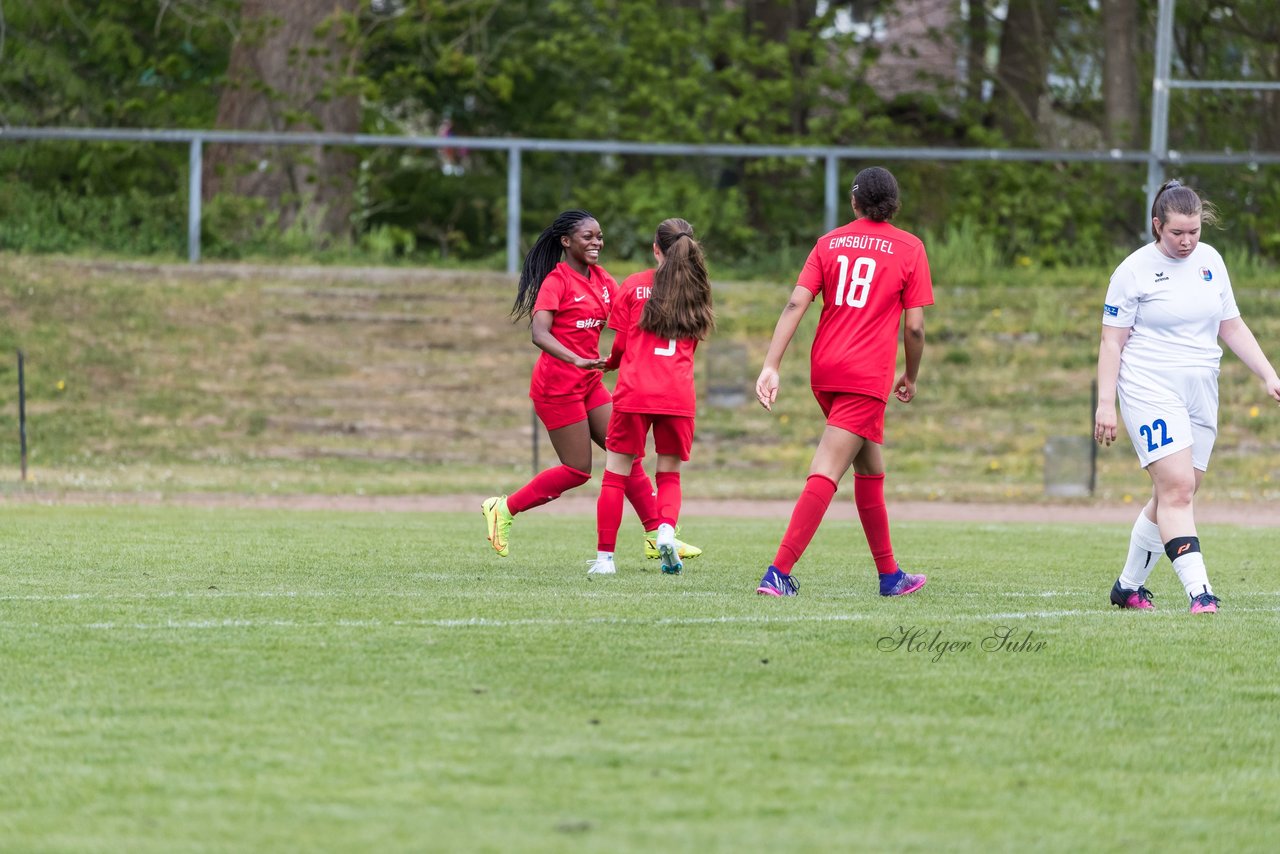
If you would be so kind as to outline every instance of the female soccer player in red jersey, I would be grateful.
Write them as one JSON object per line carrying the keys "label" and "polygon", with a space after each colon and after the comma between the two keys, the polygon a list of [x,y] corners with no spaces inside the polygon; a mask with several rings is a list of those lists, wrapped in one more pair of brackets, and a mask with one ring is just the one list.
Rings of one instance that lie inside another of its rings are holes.
{"label": "female soccer player in red jersey", "polygon": [[[598,221],[585,210],[572,210],[561,213],[543,232],[525,257],[512,312],[514,318],[530,317],[533,343],[543,351],[534,367],[529,394],[561,464],[540,473],[512,495],[491,497],[481,504],[489,541],[499,557],[509,555],[509,531],[515,515],[550,501],[590,480],[593,441],[603,447],[611,410],[611,396],[601,381],[605,360],[599,356],[599,337],[608,317],[617,282],[597,263],[604,239]],[[646,554],[657,559],[657,512],[652,484],[638,459],[626,477],[626,494],[646,528]],[[681,544],[689,557],[702,553],[695,546]]]}
{"label": "female soccer player in red jersey", "polygon": [[627,277],[618,293],[608,325],[617,332],[605,370],[619,368],[606,440],[606,465],[597,507],[598,551],[589,574],[614,574],[613,556],[629,474],[644,452],[647,435],[652,428],[657,456],[657,545],[664,573],[677,574],[684,568],[675,531],[681,504],[680,466],[690,457],[695,415],[694,352],[715,326],[711,289],[703,254],[688,221],[671,217],[658,226],[652,248],[659,266]]}
{"label": "female soccer player in red jersey", "polygon": [[[806,310],[819,293],[824,301],[811,352],[811,386],[827,422],[810,468],[810,473],[775,558],[756,589],[759,594],[785,597],[799,592],[790,572],[812,539],[836,491],[838,483],[852,464],[855,472],[854,501],[879,575],[881,596],[904,596],[924,586],[927,576],[904,573],[894,559],[884,494],[884,466],[881,452],[885,408],[890,392],[905,404],[913,399],[924,345],[924,307],[933,303],[931,276],[925,251],[920,239],[889,224],[901,205],[895,176],[881,167],[859,171],[850,193],[856,220],[822,237],[811,252],[777,324],[755,391],[761,404],[770,411],[779,391],[779,364]],[[905,372],[894,381],[899,325],[904,325]]]}

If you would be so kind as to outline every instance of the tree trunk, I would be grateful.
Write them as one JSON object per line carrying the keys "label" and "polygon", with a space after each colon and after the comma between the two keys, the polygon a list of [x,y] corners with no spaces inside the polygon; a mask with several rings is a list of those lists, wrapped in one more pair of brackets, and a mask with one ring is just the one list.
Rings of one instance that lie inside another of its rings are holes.
{"label": "tree trunk", "polygon": [[966,98],[974,104],[981,102],[983,94],[983,88],[986,78],[986,55],[989,39],[987,24],[987,7],[986,0],[969,0],[968,15],[966,26],[967,41],[966,50],[967,75],[966,80]]}
{"label": "tree trunk", "polygon": [[[816,13],[817,0],[746,0],[744,5],[745,19],[748,33],[759,31],[764,38],[783,44],[789,42],[794,31],[803,29],[809,25]],[[811,50],[791,48],[789,52],[790,75],[793,81],[803,81],[813,62],[813,54]],[[800,135],[806,131],[808,115],[811,105],[802,99],[797,99],[790,112],[789,121],[792,133]]]}
{"label": "tree trunk", "polygon": [[1117,148],[1137,148],[1140,144],[1139,134],[1142,126],[1137,75],[1138,71],[1138,0],[1102,0],[1101,6],[1103,37],[1104,136],[1108,145]]}
{"label": "tree trunk", "polygon": [[1039,101],[1046,90],[1047,60],[1056,20],[1056,0],[1009,0],[1008,9],[1001,34],[999,59],[995,78],[996,86],[992,103],[996,124],[1011,141],[1032,142],[1039,117]]}
{"label": "tree trunk", "polygon": [[[1280,149],[1280,92],[1269,90],[1259,93],[1261,123],[1258,143],[1255,147],[1259,150],[1274,151]],[[1277,22],[1266,26],[1260,26],[1256,30],[1263,45],[1270,46],[1262,49],[1259,59],[1259,68],[1265,80],[1275,81],[1280,80],[1280,50],[1276,50]]]}
{"label": "tree trunk", "polygon": [[[788,67],[762,71],[760,78],[790,80],[792,98],[787,112],[771,120],[771,125],[784,126],[797,142],[804,139],[812,106],[810,94],[803,85],[813,61],[813,54],[811,50],[791,44],[793,33],[808,26],[816,13],[817,0],[745,0],[742,5],[745,31],[749,37],[755,35],[764,40],[788,46]],[[754,227],[765,228],[767,220],[764,202],[769,190],[784,178],[772,170],[748,174],[747,161],[737,159],[730,174],[721,175],[721,186],[740,183],[747,208],[747,219]]]}
{"label": "tree trunk", "polygon": [[[232,48],[226,82],[219,100],[216,128],[241,130],[357,133],[360,121],[359,97],[344,84],[351,78],[357,47],[343,37],[342,17],[355,14],[360,0],[293,0],[287,4],[263,0],[243,0],[239,37]],[[285,229],[301,217],[325,236],[342,236],[349,233],[359,155],[332,147],[225,144],[209,146],[204,162],[203,184],[205,200],[222,193],[263,198],[280,214],[280,226]]]}

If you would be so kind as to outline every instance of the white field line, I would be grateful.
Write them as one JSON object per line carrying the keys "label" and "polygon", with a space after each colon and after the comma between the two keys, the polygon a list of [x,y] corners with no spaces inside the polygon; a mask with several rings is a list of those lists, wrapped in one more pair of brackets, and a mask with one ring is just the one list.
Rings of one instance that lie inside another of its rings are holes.
{"label": "white field line", "polygon": [[[438,598],[439,593],[426,589],[379,591],[360,590],[354,591],[330,590],[300,591],[180,591],[125,593],[108,593],[96,592],[53,594],[20,594],[0,595],[0,601],[57,602],[136,601],[176,599],[358,599],[389,598],[393,599]],[[629,591],[625,593],[626,598],[665,597],[677,596],[683,598],[719,596],[716,591],[679,591],[674,594],[670,591],[653,590],[649,591]],[[606,598],[608,594],[603,591],[581,590],[577,596],[585,599]],[[484,594],[502,596],[501,591]]]}
{"label": "white field line", "polygon": [[[139,601],[177,599],[217,600],[222,599],[361,599],[384,598],[396,599],[435,598],[439,595],[432,590],[368,591],[313,590],[309,591],[172,591],[125,593],[90,592],[54,594],[16,594],[0,595],[0,602],[74,602]],[[949,596],[990,599],[994,596],[1013,598],[1093,597],[1098,595],[1098,588],[1066,590],[1026,591],[948,591]],[[651,591],[628,591],[620,595],[627,598],[674,597],[679,599],[711,597],[722,595],[716,591],[682,591],[655,590]],[[1230,594],[1231,600],[1264,597],[1280,597],[1280,591],[1245,591]],[[586,599],[605,599],[609,594],[605,591],[582,590],[576,595]],[[835,591],[833,596],[841,596],[840,591]],[[501,596],[501,592],[495,591],[492,595]]]}
{"label": "white field line", "polygon": [[[50,628],[62,630],[144,631],[280,628],[309,629],[347,628],[424,628],[447,629],[488,628],[636,626],[645,627],[713,625],[720,624],[757,625],[768,624],[850,622],[903,619],[883,612],[821,615],[753,615],[646,619],[606,617],[590,618],[533,618],[505,620],[478,617],[472,618],[405,620],[348,619],[322,621],[302,621],[271,619],[170,620],[151,623],[100,622],[82,623],[30,623],[0,622],[0,628]],[[1100,608],[1048,611],[1031,611],[952,615],[940,621],[992,622],[1005,620],[1050,619],[1073,617],[1110,617],[1114,612]],[[1230,608],[1226,613],[1279,613],[1280,606],[1256,608]],[[1152,614],[1144,614],[1138,619],[1156,619],[1185,614],[1182,609],[1173,610],[1165,609]]]}

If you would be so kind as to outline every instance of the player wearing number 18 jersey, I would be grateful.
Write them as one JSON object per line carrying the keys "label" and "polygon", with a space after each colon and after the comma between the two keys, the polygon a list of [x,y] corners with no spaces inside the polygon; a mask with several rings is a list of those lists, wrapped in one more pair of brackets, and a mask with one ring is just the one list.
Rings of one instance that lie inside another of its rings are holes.
{"label": "player wearing number 18 jersey", "polygon": [[[924,246],[917,237],[888,223],[864,216],[822,237],[811,252],[796,284],[824,301],[811,353],[811,386],[815,392],[862,394],[886,403],[892,390],[901,317],[905,309],[927,306],[933,303],[930,273]],[[877,429],[877,435],[866,437],[880,443],[883,438]]]}
{"label": "player wearing number 18 jersey", "polygon": [[[923,243],[913,235],[889,224],[900,205],[897,181],[887,169],[873,167],[860,171],[852,186],[851,200],[856,220],[822,237],[812,250],[777,326],[755,390],[760,403],[770,411],[778,395],[780,361],[811,301],[821,295],[823,305],[811,353],[811,388],[828,422],[811,465],[809,475],[777,553],[756,590],[762,595],[791,596],[799,589],[790,572],[813,537],[845,473],[852,466],[855,471],[854,500],[879,575],[881,596],[909,595],[925,584],[926,576],[903,573],[894,557],[884,496],[884,467],[881,453],[885,407],[891,392],[904,404],[913,398],[924,344],[923,308],[933,303],[931,276]],[[905,372],[894,382],[899,325],[904,326]]]}
{"label": "player wearing number 18 jersey", "polygon": [[658,529],[655,541],[665,574],[680,573],[684,556],[674,535],[681,504],[680,466],[690,458],[696,408],[693,357],[699,342],[715,328],[711,289],[702,251],[688,222],[672,217],[659,224],[652,247],[659,268],[632,275],[622,284],[608,325],[617,331],[605,370],[619,367],[612,412],[605,441],[606,466],[597,507],[598,551],[590,573],[613,573],[613,554],[622,513],[624,476],[645,450],[647,436],[652,429],[657,460],[656,472]]}

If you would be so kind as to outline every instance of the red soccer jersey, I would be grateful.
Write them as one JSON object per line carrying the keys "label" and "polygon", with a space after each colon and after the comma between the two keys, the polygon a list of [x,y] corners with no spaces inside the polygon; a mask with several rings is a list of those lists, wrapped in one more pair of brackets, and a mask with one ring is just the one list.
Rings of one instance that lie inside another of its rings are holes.
{"label": "red soccer jersey", "polygon": [[816,390],[859,393],[887,401],[893,384],[901,315],[905,309],[933,304],[932,284],[924,244],[915,236],[891,225],[862,218],[822,236],[810,254],[796,284],[822,296],[823,304],[811,353],[811,386]]}
{"label": "red soccer jersey", "polygon": [[[566,262],[560,262],[542,282],[533,312],[550,311],[554,314],[550,332],[563,345],[577,355],[591,359],[599,358],[599,338],[610,312],[611,297],[618,287],[616,282],[601,266],[591,266],[589,279],[577,273]],[[573,394],[578,389],[588,373],[543,351],[534,366],[530,386],[530,397],[541,399]]]}
{"label": "red soccer jersey", "polygon": [[694,378],[694,356],[698,343],[697,338],[665,339],[638,328],[639,319],[652,290],[654,270],[650,269],[632,275],[623,281],[607,325],[625,336],[625,346],[613,395],[613,404],[616,411],[656,415],[696,416],[696,394]]}

